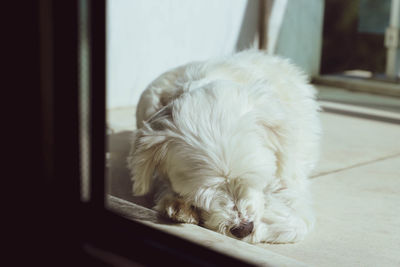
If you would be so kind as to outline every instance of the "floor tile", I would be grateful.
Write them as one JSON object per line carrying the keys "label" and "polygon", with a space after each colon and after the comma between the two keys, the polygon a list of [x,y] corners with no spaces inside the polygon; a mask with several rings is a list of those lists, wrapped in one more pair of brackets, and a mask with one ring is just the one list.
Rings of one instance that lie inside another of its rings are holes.
{"label": "floor tile", "polygon": [[126,130],[132,130],[136,128],[136,119],[135,115],[136,109],[135,105],[130,107],[126,107],[111,109],[107,110],[107,124],[110,129],[114,132],[118,132]]}
{"label": "floor tile", "polygon": [[314,177],[322,174],[347,168],[353,166],[370,162],[395,155],[400,155],[400,125],[341,115],[326,112],[321,114],[321,118],[323,133],[321,144],[321,151],[320,160],[316,168],[313,173]]}
{"label": "floor tile", "polygon": [[384,160],[356,168],[323,176],[315,179],[312,186],[314,195],[317,223],[313,232],[302,242],[296,244],[282,245],[259,245],[264,248],[314,266],[400,266],[400,208],[400,157]]}

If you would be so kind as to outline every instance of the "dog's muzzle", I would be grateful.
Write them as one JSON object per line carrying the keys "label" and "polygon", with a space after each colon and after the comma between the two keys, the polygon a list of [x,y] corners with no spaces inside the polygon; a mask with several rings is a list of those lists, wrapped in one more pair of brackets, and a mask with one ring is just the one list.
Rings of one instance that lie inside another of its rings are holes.
{"label": "dog's muzzle", "polygon": [[252,222],[244,222],[246,223],[241,223],[238,227],[234,227],[230,229],[230,232],[235,236],[238,238],[243,238],[247,236],[253,231],[254,223]]}

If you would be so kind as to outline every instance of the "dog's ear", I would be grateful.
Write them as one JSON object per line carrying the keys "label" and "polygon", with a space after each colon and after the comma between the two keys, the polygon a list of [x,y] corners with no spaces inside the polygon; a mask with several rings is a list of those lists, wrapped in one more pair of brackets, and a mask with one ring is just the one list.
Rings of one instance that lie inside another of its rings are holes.
{"label": "dog's ear", "polygon": [[293,144],[288,141],[294,139],[289,135],[293,134],[293,130],[290,127],[285,120],[282,120],[277,117],[276,120],[272,119],[264,120],[260,120],[259,122],[262,127],[266,141],[266,145],[270,146],[274,152],[276,157],[276,164],[277,168],[276,172],[276,176],[282,178],[281,182],[283,188],[287,186],[287,177],[292,177],[296,171],[294,164],[296,162],[295,153],[292,153]]}
{"label": "dog's ear", "polygon": [[291,131],[288,131],[288,126],[286,122],[283,118],[283,114],[279,114],[279,112],[271,113],[266,112],[265,114],[274,114],[271,116],[266,117],[265,115],[259,117],[257,122],[261,127],[261,131],[265,141],[265,145],[269,147],[274,153],[276,157],[277,170],[276,174],[280,177],[284,169],[289,169],[286,165],[290,164],[292,155],[288,149],[291,146],[288,143],[288,135]]}
{"label": "dog's ear", "polygon": [[282,150],[285,143],[287,131],[287,121],[285,121],[285,114],[281,110],[281,108],[277,107],[276,103],[266,103],[256,111],[256,121],[259,126],[264,137],[267,145],[273,150],[277,152]]}
{"label": "dog's ear", "polygon": [[285,130],[285,124],[286,126],[284,109],[282,109],[282,105],[274,94],[264,88],[269,86],[269,82],[265,80],[258,80],[249,88],[248,93],[249,100],[254,106],[253,110],[251,113],[255,118],[256,123],[260,128],[260,132],[265,140],[266,141],[266,145],[276,152],[282,149],[282,141],[284,140]]}
{"label": "dog's ear", "polygon": [[151,117],[148,121],[144,123],[143,127],[135,131],[131,146],[131,150],[128,159],[128,166],[131,171],[133,183],[133,194],[137,196],[146,194],[151,190],[154,178],[154,174],[160,167],[167,153],[168,145],[169,142],[168,131],[165,126],[170,123],[172,119],[170,108],[165,107]]}
{"label": "dog's ear", "polygon": [[284,134],[283,129],[282,129],[280,124],[269,121],[263,120],[259,120],[258,122],[260,126],[261,125],[263,132],[264,137],[268,146],[276,152],[281,151],[282,149]]}

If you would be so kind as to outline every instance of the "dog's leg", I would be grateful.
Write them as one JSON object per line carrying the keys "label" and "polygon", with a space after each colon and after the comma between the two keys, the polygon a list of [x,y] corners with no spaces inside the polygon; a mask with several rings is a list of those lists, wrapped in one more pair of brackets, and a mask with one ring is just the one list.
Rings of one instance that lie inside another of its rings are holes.
{"label": "dog's leg", "polygon": [[300,217],[295,214],[288,214],[280,217],[276,216],[274,222],[268,219],[266,220],[262,220],[263,225],[261,226],[265,229],[262,230],[264,234],[260,239],[260,242],[275,243],[292,243],[297,242],[303,240],[306,235],[310,229],[306,222]]}
{"label": "dog's leg", "polygon": [[180,197],[174,192],[169,188],[168,188],[160,195],[156,201],[156,205],[154,209],[176,222],[184,223],[197,224],[199,223],[200,217],[198,212],[196,208],[185,202],[183,198]]}
{"label": "dog's leg", "polygon": [[263,215],[260,221],[260,228],[254,236],[254,242],[281,243],[291,243],[303,240],[307,233],[310,231],[314,224],[314,215],[312,211],[310,202],[307,198],[291,196],[289,201],[286,197],[270,198]]}

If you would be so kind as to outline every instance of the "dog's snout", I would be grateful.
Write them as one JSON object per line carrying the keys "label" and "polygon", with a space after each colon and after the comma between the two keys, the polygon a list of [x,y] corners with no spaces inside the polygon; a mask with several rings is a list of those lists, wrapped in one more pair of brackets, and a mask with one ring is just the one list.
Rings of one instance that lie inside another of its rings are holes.
{"label": "dog's snout", "polygon": [[244,222],[246,223],[241,223],[238,227],[234,227],[230,229],[230,232],[235,236],[239,238],[243,238],[247,236],[253,231],[254,223],[252,222]]}

